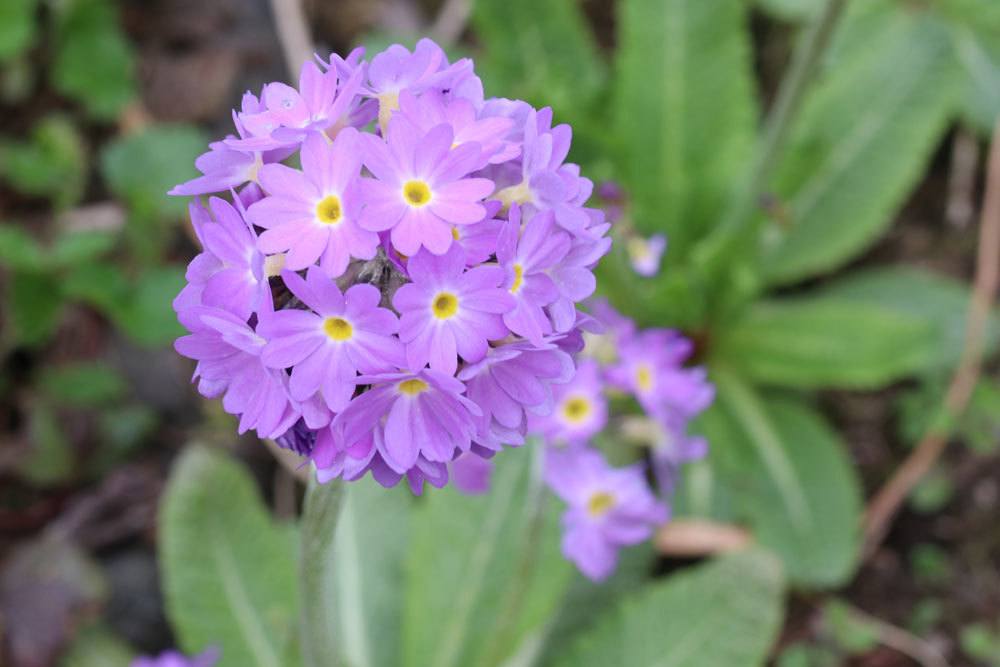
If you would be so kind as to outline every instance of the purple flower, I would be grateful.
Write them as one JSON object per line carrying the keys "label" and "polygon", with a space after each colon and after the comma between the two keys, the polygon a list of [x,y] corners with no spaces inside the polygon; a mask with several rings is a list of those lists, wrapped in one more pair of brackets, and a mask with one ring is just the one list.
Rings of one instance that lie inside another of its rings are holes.
{"label": "purple flower", "polygon": [[647,239],[637,236],[631,238],[626,242],[626,247],[633,270],[640,275],[646,277],[653,277],[659,272],[662,256],[666,249],[667,245],[666,237],[661,234],[656,234]]}
{"label": "purple flower", "polygon": [[379,106],[378,116],[381,129],[385,132],[393,112],[399,108],[399,99],[402,92],[421,93],[428,91],[450,91],[452,96],[462,96],[474,102],[482,102],[482,85],[474,74],[471,60],[463,59],[450,66],[443,50],[431,40],[425,38],[418,42],[413,52],[398,44],[392,45],[383,52],[373,57],[368,69],[368,94],[378,100]]}
{"label": "purple flower", "polygon": [[186,312],[190,306],[203,305],[224,308],[245,319],[255,312],[262,300],[269,297],[264,267],[264,257],[256,249],[256,239],[251,229],[238,210],[221,198],[213,197],[209,200],[210,210],[216,221],[212,221],[207,211],[199,204],[193,202],[189,208],[194,229],[205,251],[194,258],[188,267],[186,277],[189,283],[175,301],[174,306],[179,313]]}
{"label": "purple flower", "polygon": [[452,227],[452,234],[455,242],[452,247],[457,246],[464,251],[466,265],[475,266],[484,263],[496,254],[499,235],[506,221],[495,219],[488,219],[481,222],[468,225]]}
{"label": "purple flower", "polygon": [[212,667],[220,659],[220,651],[214,647],[208,649],[198,656],[189,659],[177,651],[167,651],[155,658],[147,657],[140,657],[133,660],[130,667]]}
{"label": "purple flower", "polygon": [[357,372],[376,373],[394,370],[405,363],[402,344],[393,335],[398,329],[397,317],[390,311],[378,306],[381,297],[377,288],[367,284],[354,285],[342,294],[335,283],[317,268],[309,268],[306,279],[287,271],[282,274],[283,282],[293,294],[312,311],[287,309],[277,312],[259,325],[258,332],[268,340],[261,355],[264,366],[277,369],[292,369],[289,386],[291,396],[298,401],[306,401],[319,391],[330,410],[337,412],[346,406],[354,392]]}
{"label": "purple flower", "polygon": [[491,348],[484,360],[464,367],[457,376],[467,384],[467,396],[481,407],[483,414],[480,419],[476,442],[486,449],[499,450],[504,445],[522,444],[527,425],[527,410],[536,415],[549,415],[554,405],[553,385],[565,384],[573,378],[576,370],[572,357],[551,343],[538,348],[525,340]]}
{"label": "purple flower", "polygon": [[497,259],[507,273],[506,287],[516,300],[515,308],[503,316],[504,323],[514,333],[525,337],[538,345],[543,336],[552,332],[552,325],[543,308],[560,297],[559,289],[548,272],[565,257],[571,246],[571,238],[554,227],[551,213],[536,214],[521,230],[520,208],[513,206],[509,213],[509,219],[502,230],[497,246]]}
{"label": "purple flower", "polygon": [[379,241],[377,234],[358,227],[357,220],[361,203],[358,197],[360,162],[357,132],[350,127],[340,132],[330,147],[320,134],[312,134],[303,144],[301,154],[303,172],[278,164],[262,167],[259,177],[262,186],[270,195],[249,207],[248,216],[251,222],[266,229],[258,241],[258,247],[267,254],[288,251],[284,266],[291,270],[301,270],[319,260],[319,264],[332,279],[343,274],[352,256],[364,260],[374,258]]}
{"label": "purple flower", "polygon": [[432,369],[451,375],[456,372],[459,354],[466,362],[477,362],[486,355],[489,340],[503,339],[509,333],[500,315],[511,309],[515,303],[509,293],[499,287],[504,278],[503,270],[495,266],[482,266],[465,270],[464,253],[457,247],[442,256],[437,257],[424,251],[411,258],[407,267],[412,282],[399,288],[393,297],[393,305],[400,314],[400,338],[406,345],[407,359],[411,368],[421,368],[429,363]]}
{"label": "purple flower", "polygon": [[554,493],[567,503],[568,508],[562,519],[563,527],[562,551],[567,558],[574,561],[584,575],[599,582],[609,576],[616,568],[619,548],[644,541],[650,537],[654,526],[664,523],[668,517],[667,508],[654,497],[647,486],[642,468],[638,466],[617,469],[611,468],[597,451],[586,448],[559,450],[550,448],[546,451],[545,480]]}
{"label": "purple flower", "polygon": [[546,108],[540,111],[530,110],[524,126],[521,170],[514,179],[518,182],[499,191],[496,197],[506,204],[516,203],[533,210],[552,211],[555,221],[570,232],[579,233],[587,227],[590,219],[582,207],[594,188],[591,180],[579,177],[579,166],[572,164],[563,164],[571,145],[572,132],[569,126],[564,124],[551,128],[552,109]]}
{"label": "purple flower", "polygon": [[278,82],[267,84],[261,94],[261,108],[238,114],[235,121],[244,129],[240,139],[227,139],[226,146],[242,150],[267,150],[300,143],[312,133],[326,131],[332,136],[347,123],[345,119],[360,90],[364,71],[357,70],[349,78],[338,80],[338,73],[334,70],[323,72],[315,63],[307,61],[302,65],[298,90],[286,84]]}
{"label": "purple flower", "polygon": [[620,346],[620,361],[608,371],[608,378],[611,383],[621,389],[632,392],[645,410],[655,416],[661,417],[677,415],[687,419],[708,408],[714,397],[714,390],[702,368],[685,368],[680,365],[691,353],[691,343],[674,331],[663,329],[651,329],[635,335]]}
{"label": "purple flower", "polygon": [[446,124],[452,127],[454,134],[453,147],[474,141],[480,148],[480,162],[477,167],[506,162],[518,156],[520,152],[519,144],[505,140],[513,125],[513,120],[505,117],[490,117],[478,118],[476,108],[470,100],[458,99],[446,104],[445,95],[432,90],[419,97],[407,90],[399,95],[399,112],[421,132],[427,132],[439,125]]}
{"label": "purple flower", "polygon": [[459,453],[469,450],[475,432],[476,418],[481,416],[481,408],[464,396],[465,386],[454,377],[429,369],[416,372],[394,373],[360,377],[357,382],[372,385],[369,390],[352,399],[348,405],[333,421],[331,429],[336,451],[347,451],[351,458],[360,459],[356,454],[371,456],[376,451],[391,470],[402,475],[415,466],[421,457],[432,463],[448,463]]}
{"label": "purple flower", "polygon": [[[285,433],[301,416],[302,408],[291,397],[288,390],[288,377],[283,371],[267,368],[261,362],[261,353],[266,343],[245,321],[227,311],[218,308],[200,307],[190,315],[199,325],[192,334],[179,338],[175,343],[175,348],[180,354],[198,361],[194,376],[200,378],[199,390],[206,397],[223,396],[223,406],[227,413],[240,416],[239,433],[255,428],[260,437],[276,437]],[[262,312],[262,316],[266,319],[268,313]]]}
{"label": "purple flower", "polygon": [[552,444],[568,444],[572,445],[586,442],[604,427],[607,421],[607,401],[603,394],[603,385],[599,365],[594,360],[584,360],[579,365],[575,376],[571,382],[555,386],[555,406],[550,414],[538,417],[532,415],[528,430],[539,434]]}
{"label": "purple flower", "polygon": [[603,221],[603,215],[594,210],[595,224],[586,230],[586,235],[576,236],[566,256],[548,272],[559,290],[559,297],[546,308],[556,332],[567,332],[576,325],[577,318],[576,304],[590,297],[596,289],[596,280],[592,271],[597,262],[610,250],[612,240],[604,235],[611,226]]}
{"label": "purple flower", "polygon": [[687,434],[687,422],[683,418],[675,416],[670,418],[653,419],[642,417],[629,417],[622,421],[622,434],[627,438],[644,442],[651,448],[651,467],[661,494],[665,496],[672,493],[682,464],[704,458],[708,451],[708,444],[705,437]]}
{"label": "purple flower", "polygon": [[494,467],[493,461],[482,457],[476,453],[470,452],[459,456],[450,464],[451,470],[451,477],[456,487],[463,493],[467,495],[481,495],[489,492],[491,479]]}
{"label": "purple flower", "polygon": [[359,225],[371,231],[391,230],[391,242],[397,251],[411,257],[422,247],[437,255],[446,253],[453,241],[452,225],[466,225],[484,220],[487,212],[481,201],[493,191],[493,182],[484,178],[466,178],[479,161],[480,149],[477,143],[467,143],[451,149],[455,134],[448,124],[439,125],[423,134],[402,116],[396,115],[389,124],[387,142],[373,135],[362,135],[364,162],[375,178],[361,181],[365,206]]}

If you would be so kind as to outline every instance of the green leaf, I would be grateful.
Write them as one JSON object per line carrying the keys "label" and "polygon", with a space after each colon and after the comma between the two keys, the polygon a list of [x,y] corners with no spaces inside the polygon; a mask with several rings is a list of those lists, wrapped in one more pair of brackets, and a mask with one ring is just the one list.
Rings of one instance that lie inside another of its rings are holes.
{"label": "green leaf", "polygon": [[572,568],[559,552],[558,512],[550,497],[542,492],[539,466],[533,464],[533,453],[540,449],[538,444],[510,451],[497,458],[490,493],[477,497],[465,497],[452,487],[431,491],[413,516],[407,566],[407,583],[404,596],[403,665],[446,667],[501,664],[531,632],[539,629],[551,617],[566,588]]}
{"label": "green leaf", "polygon": [[730,555],[660,580],[625,600],[603,617],[594,631],[583,636],[557,665],[577,667],[608,667],[614,665],[633,667],[702,667],[719,665],[762,666],[781,626],[783,585],[779,561],[760,550]]}
{"label": "green leaf", "polygon": [[733,184],[746,166],[754,135],[757,116],[745,3],[728,0],[626,0],[620,4],[619,28],[618,85],[614,102],[615,130],[625,143],[620,163],[633,198],[636,223],[643,232],[666,231],[673,255],[682,254],[692,239],[716,221]]}
{"label": "green leaf", "polygon": [[773,16],[786,21],[801,22],[818,14],[823,5],[823,0],[756,0],[756,5]]}
{"label": "green leaf", "polygon": [[971,125],[985,135],[990,135],[1000,116],[1000,27],[958,24],[951,27],[956,57],[964,73],[964,87],[961,106],[962,115]]}
{"label": "green leaf", "polygon": [[106,0],[69,0],[61,5],[56,27],[56,36],[53,41],[56,51],[52,69],[52,82],[57,90],[81,103],[92,117],[111,121],[135,96],[134,67],[132,50],[118,26],[118,19],[115,7]]}
{"label": "green leaf", "polygon": [[38,0],[4,0],[0,5],[0,62],[7,61],[17,56],[30,47],[35,38],[37,31],[37,24],[35,18]]}
{"label": "green leaf", "polygon": [[850,388],[875,388],[909,375],[928,367],[938,354],[933,326],[912,315],[867,303],[829,298],[815,299],[804,298],[766,300],[751,307],[741,320],[722,329],[713,354],[753,380],[774,385],[808,388],[832,386]]}
{"label": "green leaf", "polygon": [[113,316],[117,315],[116,324],[122,328],[125,333],[137,343],[153,347],[167,344],[184,333],[172,308],[172,301],[185,284],[183,267],[170,265],[147,269],[136,281],[127,307],[114,312]]}
{"label": "green leaf", "polygon": [[552,106],[556,114],[556,123],[561,119],[575,119],[579,113],[579,107],[586,104],[603,82],[605,69],[598,56],[593,37],[585,20],[574,0],[548,0],[542,3],[531,0],[476,0],[473,6],[471,21],[484,48],[475,64],[490,91],[511,98],[522,98],[539,106]]}
{"label": "green leaf", "polygon": [[212,644],[221,648],[222,657],[217,667],[294,667],[286,659],[286,646],[296,639],[297,594],[295,533],[274,524],[261,501],[246,470],[223,454],[197,446],[186,450],[172,472],[161,508],[160,561],[163,575],[167,612],[184,650],[194,655]]}
{"label": "green leaf", "polygon": [[341,647],[341,656],[349,667],[375,667],[401,664],[401,633],[403,601],[400,594],[404,587],[404,561],[411,538],[410,526],[413,497],[407,488],[388,490],[367,478],[346,485],[325,584],[328,590],[329,612],[333,625],[330,629]]}
{"label": "green leaf", "polygon": [[73,265],[96,259],[108,252],[115,246],[116,238],[114,234],[103,231],[75,231],[62,234],[56,240],[50,252],[50,260],[58,266]]}
{"label": "green leaf", "polygon": [[650,543],[645,543],[636,547],[623,550],[617,567],[611,577],[600,583],[591,581],[578,572],[574,573],[568,590],[556,616],[538,637],[529,637],[525,643],[530,650],[532,641],[542,643],[538,648],[541,656],[536,660],[527,660],[525,664],[550,664],[569,647],[576,638],[590,631],[602,618],[593,611],[610,607],[621,597],[642,589],[649,581],[657,557]]}
{"label": "green leaf", "polygon": [[[968,286],[956,280],[914,267],[897,266],[858,271],[845,278],[828,284],[815,293],[816,297],[859,306],[876,306],[884,311],[897,314],[901,317],[916,318],[933,329],[934,354],[925,367],[927,371],[948,371],[958,363],[963,345],[970,294]],[[995,350],[1000,342],[1000,318],[994,313],[990,318],[987,333],[987,350]]]}
{"label": "green leaf", "polygon": [[54,334],[62,312],[63,301],[58,282],[51,275],[30,273],[13,273],[7,281],[6,290],[7,319],[14,342],[26,345],[39,345],[45,342]]}
{"label": "green leaf", "polygon": [[73,447],[63,432],[57,415],[50,405],[39,401],[31,405],[29,427],[31,447],[27,455],[19,460],[19,471],[22,476],[37,485],[42,486],[63,483],[75,473],[75,459]]}
{"label": "green leaf", "polygon": [[790,225],[787,229],[770,228],[765,238],[761,268],[770,283],[791,283],[837,268],[870,246],[889,226],[895,213],[915,185],[946,128],[958,92],[956,70],[947,29],[927,13],[860,2],[855,19],[847,22],[841,31],[839,57],[833,59],[823,80],[812,90],[793,129],[790,146],[779,167],[773,185],[777,196],[789,213]]}
{"label": "green leaf", "polygon": [[75,407],[94,407],[114,402],[122,398],[128,389],[123,378],[111,367],[103,363],[95,361],[82,361],[58,366],[48,366],[42,372],[39,378],[39,388],[48,398],[59,404]]}
{"label": "green leaf", "polygon": [[29,141],[0,141],[0,175],[17,190],[29,195],[50,197],[57,207],[67,207],[77,202],[82,197],[86,170],[86,156],[82,140],[74,125],[62,116],[54,115],[45,118],[34,127]]}
{"label": "green leaf", "polygon": [[37,241],[29,234],[21,228],[5,223],[0,226],[0,267],[17,270],[36,271],[43,269],[45,260],[44,251]]}
{"label": "green leaf", "polygon": [[762,396],[729,370],[712,368],[712,377],[718,389],[718,399],[699,422],[712,443],[709,456],[714,469],[730,490],[734,511],[747,520],[757,541],[782,556],[788,577],[797,583],[819,586],[836,586],[851,577],[858,556],[861,503],[860,484],[842,443],[820,414],[800,401],[778,395]]}
{"label": "green leaf", "polygon": [[153,260],[160,256],[176,221],[184,219],[188,204],[186,198],[168,196],[166,192],[175,185],[195,177],[194,159],[206,149],[206,140],[200,131],[188,125],[154,125],[138,134],[119,139],[109,145],[101,154],[101,172],[111,191],[126,202],[130,214],[126,231],[133,250],[143,260]]}

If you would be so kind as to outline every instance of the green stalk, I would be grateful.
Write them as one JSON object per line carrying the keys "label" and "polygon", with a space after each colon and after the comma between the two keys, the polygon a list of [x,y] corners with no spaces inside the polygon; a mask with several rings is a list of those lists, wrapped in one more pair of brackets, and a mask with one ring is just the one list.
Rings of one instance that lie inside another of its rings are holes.
{"label": "green stalk", "polygon": [[299,578],[301,589],[300,636],[304,667],[332,667],[338,663],[332,612],[327,606],[333,599],[326,585],[332,547],[343,498],[342,484],[338,481],[320,485],[311,473],[307,487],[300,530]]}
{"label": "green stalk", "polygon": [[764,217],[758,215],[758,202],[765,193],[809,85],[821,63],[835,29],[846,8],[848,0],[827,0],[821,13],[809,28],[780,87],[778,96],[765,124],[762,138],[743,186],[737,191],[720,225],[696,247],[693,253],[694,262],[710,276],[716,276],[721,268],[727,265],[732,253],[749,247],[753,249]]}

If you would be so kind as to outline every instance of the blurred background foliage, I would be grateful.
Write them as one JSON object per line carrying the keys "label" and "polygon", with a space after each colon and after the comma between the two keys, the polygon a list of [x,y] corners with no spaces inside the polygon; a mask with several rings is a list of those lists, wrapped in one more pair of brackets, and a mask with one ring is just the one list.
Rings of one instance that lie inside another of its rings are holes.
{"label": "blurred background foliage", "polygon": [[[694,338],[719,394],[698,427],[713,443],[708,460],[688,466],[674,505],[674,516],[740,525],[754,536],[755,548],[698,564],[637,549],[605,586],[586,584],[559,556],[551,508],[525,513],[522,500],[537,492],[528,456],[505,456],[491,496],[459,502],[446,491],[420,501],[354,484],[331,557],[339,564],[329,585],[346,661],[353,665],[780,665],[1000,665],[1000,538],[995,519],[1000,497],[1000,398],[992,358],[963,415],[942,418],[939,407],[962,349],[987,140],[1000,112],[1000,5],[994,0],[852,0],[779,147],[762,169],[777,92],[826,0],[476,0],[470,4],[427,0],[305,2],[314,35],[323,50],[414,41],[444,12],[459,12],[460,29],[443,37],[453,55],[472,55],[489,93],[554,107],[556,119],[574,125],[573,155],[595,181],[616,180],[628,194],[620,227],[670,237],[663,270],[652,279],[636,276],[620,243],[600,267],[601,292],[641,324],[678,327]],[[183,200],[165,197],[167,188],[194,175],[193,158],[229,127],[229,111],[243,90],[286,77],[268,6],[263,0],[2,0],[0,15],[0,663],[23,667],[123,666],[134,652],[222,644],[225,665],[294,665],[296,484],[252,438],[234,442],[232,421],[186,387],[190,369],[168,346],[180,332],[170,307],[194,248]],[[884,547],[863,562],[859,526],[865,500],[932,426],[960,441],[917,489]],[[157,504],[175,453],[196,441],[177,465],[157,522]],[[996,351],[1000,322],[991,315],[987,350]],[[636,455],[604,442],[617,460]]]}

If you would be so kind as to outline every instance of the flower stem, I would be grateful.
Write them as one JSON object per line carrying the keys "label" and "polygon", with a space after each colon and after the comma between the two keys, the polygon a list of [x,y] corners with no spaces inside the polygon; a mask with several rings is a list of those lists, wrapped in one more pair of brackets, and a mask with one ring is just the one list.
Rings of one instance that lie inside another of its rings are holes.
{"label": "flower stem", "polygon": [[331,550],[343,499],[342,483],[334,482],[320,485],[311,474],[307,487],[300,530],[299,582],[301,587],[300,626],[300,637],[304,667],[330,667],[337,664],[336,638],[332,630],[332,614],[328,606],[332,599],[327,586],[327,569],[330,565]]}
{"label": "flower stem", "polygon": [[735,249],[746,248],[755,238],[761,224],[761,217],[756,215],[758,199],[764,194],[785,144],[804,97],[849,0],[827,0],[820,15],[813,22],[798,49],[788,72],[782,82],[775,102],[765,123],[763,135],[745,182],[735,195],[720,224],[694,251],[695,262],[706,270],[709,275],[715,275]]}

